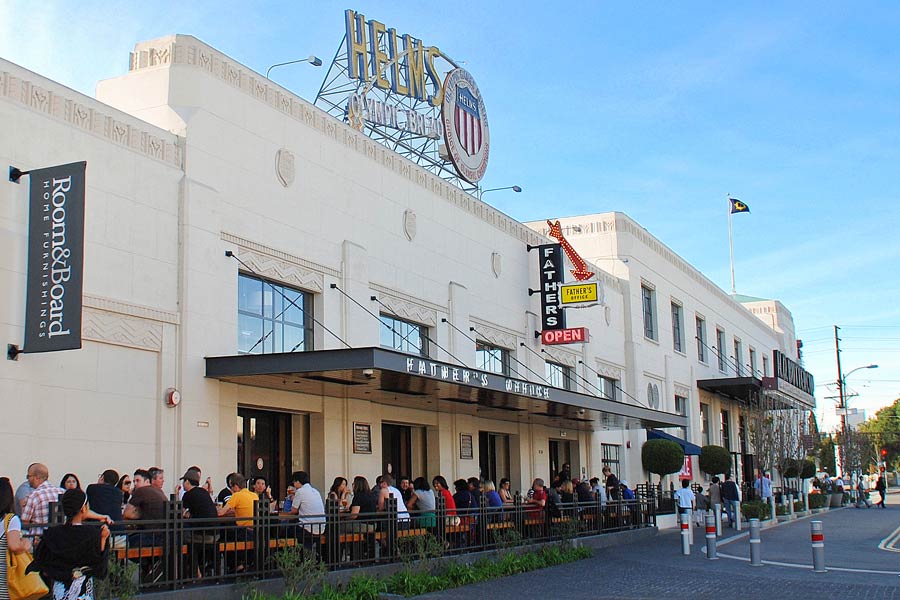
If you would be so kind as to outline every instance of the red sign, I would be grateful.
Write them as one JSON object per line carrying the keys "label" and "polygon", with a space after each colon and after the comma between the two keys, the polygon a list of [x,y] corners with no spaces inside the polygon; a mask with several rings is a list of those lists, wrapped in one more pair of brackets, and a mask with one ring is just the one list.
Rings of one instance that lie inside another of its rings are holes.
{"label": "red sign", "polygon": [[587,328],[583,327],[554,330],[545,330],[541,332],[542,343],[546,345],[552,345],[576,343],[582,343],[588,341],[589,332]]}
{"label": "red sign", "polygon": [[693,478],[692,471],[692,463],[690,455],[685,455],[684,460],[684,464],[681,470],[678,474],[678,479],[686,479],[690,480]]}

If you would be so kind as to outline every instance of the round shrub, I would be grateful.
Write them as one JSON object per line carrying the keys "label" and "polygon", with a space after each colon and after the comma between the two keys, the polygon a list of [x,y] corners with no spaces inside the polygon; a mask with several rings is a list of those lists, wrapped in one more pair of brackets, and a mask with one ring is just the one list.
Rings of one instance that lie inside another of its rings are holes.
{"label": "round shrub", "polygon": [[710,475],[723,474],[731,470],[732,462],[732,458],[730,452],[724,447],[717,445],[707,445],[702,447],[699,459],[699,467],[701,471]]}
{"label": "round shrub", "polygon": [[642,461],[643,467],[651,473],[662,476],[680,471],[684,464],[684,449],[677,443],[669,440],[653,439],[645,442],[642,447]]}

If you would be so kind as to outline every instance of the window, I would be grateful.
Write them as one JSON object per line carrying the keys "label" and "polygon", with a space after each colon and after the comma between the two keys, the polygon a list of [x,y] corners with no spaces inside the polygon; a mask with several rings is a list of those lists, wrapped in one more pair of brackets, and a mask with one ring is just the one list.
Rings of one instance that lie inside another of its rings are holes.
{"label": "window", "polygon": [[734,337],[734,356],[736,375],[741,376],[743,371],[743,361],[742,342],[738,339]]}
{"label": "window", "polygon": [[700,402],[701,422],[701,437],[704,445],[710,445],[709,417],[709,405]]}
{"label": "window", "polygon": [[717,327],[716,332],[716,341],[717,345],[716,348],[718,360],[718,369],[723,373],[727,371],[726,355],[727,351],[724,347],[725,343],[725,332]]}
{"label": "window", "polygon": [[646,285],[641,285],[642,297],[642,306],[644,330],[645,337],[653,340],[657,340],[656,329],[655,291]]}
{"label": "window", "polygon": [[380,329],[380,342],[381,346],[407,353],[428,356],[427,335],[425,326],[382,314],[380,318],[382,325]]}
{"label": "window", "polygon": [[[683,416],[687,416],[687,408],[688,398],[675,394],[675,414]],[[678,429],[681,438],[687,440],[687,427],[682,427]]]}
{"label": "window", "polygon": [[238,352],[242,354],[255,354],[289,352],[311,350],[313,346],[312,317],[312,298],[311,294],[277,284],[241,273],[238,280]]}
{"label": "window", "polygon": [[707,349],[706,330],[705,319],[697,315],[696,320],[696,331],[698,359],[700,362],[705,364],[707,361]]}
{"label": "window", "polygon": [[683,313],[682,306],[672,301],[671,306],[672,319],[673,337],[673,346],[675,351],[682,353],[684,352]]}
{"label": "window", "polygon": [[490,345],[480,341],[476,343],[476,368],[482,370],[505,375],[509,373],[509,351],[500,347]]}
{"label": "window", "polygon": [[550,386],[565,389],[571,389],[572,385],[571,368],[561,364],[550,362],[545,362],[545,377]]}
{"label": "window", "polygon": [[757,377],[757,359],[756,350],[750,346],[749,351],[749,355],[751,374],[752,377]]}
{"label": "window", "polygon": [[601,444],[602,456],[602,461],[603,465],[608,466],[612,469],[613,474],[620,475],[620,452],[621,446],[613,444]]}
{"label": "window", "polygon": [[722,443],[722,446],[731,452],[730,436],[730,432],[729,411],[725,410],[721,410],[721,420],[720,431]]}
{"label": "window", "polygon": [[762,360],[763,362],[763,376],[768,378],[769,374],[769,365],[768,356],[764,355],[763,356]]}
{"label": "window", "polygon": [[619,384],[618,380],[602,376],[599,376],[598,381],[598,386],[602,393],[603,397],[610,400],[620,401]]}

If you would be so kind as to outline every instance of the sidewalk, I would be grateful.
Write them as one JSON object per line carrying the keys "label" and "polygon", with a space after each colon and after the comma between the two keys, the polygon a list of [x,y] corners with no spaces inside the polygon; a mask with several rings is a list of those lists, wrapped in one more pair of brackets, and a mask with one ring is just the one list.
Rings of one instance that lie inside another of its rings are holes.
{"label": "sidewalk", "polygon": [[[841,597],[900,598],[900,553],[877,549],[879,544],[900,527],[900,496],[888,497],[888,509],[860,509],[848,508],[817,514],[813,518],[824,522],[827,566],[858,570],[813,573],[808,517],[762,531],[762,559],[799,565],[795,567],[768,565],[756,568],[748,566],[749,554],[745,531],[720,541],[719,554],[736,556],[710,562],[701,550],[705,545],[703,534],[695,530],[695,544],[689,557],[681,555],[680,531],[663,531],[647,544],[632,544],[601,550],[587,560],[429,595],[422,598],[455,598],[464,599],[496,597],[565,597],[569,600],[607,598],[661,598],[676,595],[700,599],[757,597],[822,599],[824,590],[840,590]],[[887,570],[890,574],[867,572]]]}

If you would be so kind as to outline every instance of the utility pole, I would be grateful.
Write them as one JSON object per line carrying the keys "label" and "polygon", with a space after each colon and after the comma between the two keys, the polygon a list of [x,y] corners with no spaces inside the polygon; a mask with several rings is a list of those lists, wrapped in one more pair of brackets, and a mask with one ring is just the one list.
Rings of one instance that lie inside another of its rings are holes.
{"label": "utility pole", "polygon": [[839,407],[841,411],[840,419],[841,429],[841,443],[839,446],[840,471],[844,469],[844,442],[846,438],[846,422],[847,418],[846,411],[846,404],[844,384],[844,380],[841,366],[840,353],[840,348],[839,327],[835,324],[834,329],[835,346],[837,367],[837,382],[839,393]]}

